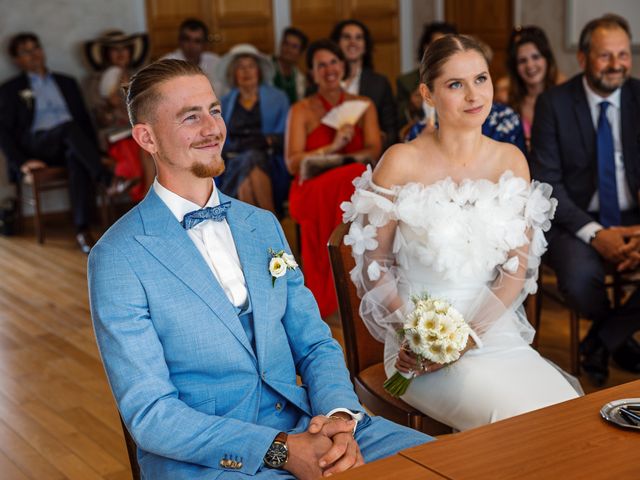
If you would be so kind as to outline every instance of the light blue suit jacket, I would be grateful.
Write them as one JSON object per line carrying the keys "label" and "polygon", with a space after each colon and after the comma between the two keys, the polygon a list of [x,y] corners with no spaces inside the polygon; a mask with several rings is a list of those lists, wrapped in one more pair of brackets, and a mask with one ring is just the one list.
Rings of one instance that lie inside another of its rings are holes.
{"label": "light blue suit jacket", "polygon": [[[243,463],[240,472],[254,475],[262,465],[263,456],[279,430],[291,428],[291,419],[260,411],[261,396],[272,394],[285,409],[303,418],[326,413],[337,406],[362,411],[350,381],[341,349],[320,317],[314,298],[304,285],[301,270],[289,271],[272,285],[268,265],[270,259],[268,248],[290,250],[278,222],[272,214],[220,194],[220,202],[231,201],[228,220],[244,273],[253,310],[255,353],[235,310],[190,238],[163,201],[151,190],[145,199],[107,231],[90,253],[88,274],[92,317],[102,359],[121,415],[139,448],[138,457],[143,473],[150,478],[189,478],[197,473],[199,478],[215,478],[226,469],[219,462],[226,457]],[[303,385],[296,385],[296,373],[300,375]]]}

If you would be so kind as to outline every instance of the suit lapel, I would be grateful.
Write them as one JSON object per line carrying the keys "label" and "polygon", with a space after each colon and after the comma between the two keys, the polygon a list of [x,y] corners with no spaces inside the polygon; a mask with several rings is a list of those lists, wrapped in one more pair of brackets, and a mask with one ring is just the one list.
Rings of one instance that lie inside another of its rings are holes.
{"label": "suit lapel", "polygon": [[637,172],[637,165],[638,151],[640,140],[640,135],[638,131],[640,108],[628,82],[626,82],[621,91],[621,139],[623,155],[623,161],[628,184],[632,194],[638,189]]}
{"label": "suit lapel", "polygon": [[[37,102],[37,98],[34,97],[32,102],[28,103],[21,98],[19,100],[20,105],[26,112],[26,118],[29,129],[33,123],[34,117],[35,106],[35,102]],[[21,91],[26,90],[32,90],[32,88],[28,77],[26,73],[24,73],[19,76],[19,80],[17,92],[19,96]]]}
{"label": "suit lapel", "polygon": [[212,311],[254,358],[254,353],[234,308],[198,250],[183,228],[159,197],[151,188],[147,196],[139,206],[144,225],[146,235],[136,235],[136,240],[153,256],[186,285],[209,306]]}
{"label": "suit lapel", "polygon": [[598,180],[597,175],[596,134],[593,124],[591,113],[582,81],[582,75],[579,75],[574,78],[572,87],[573,91],[574,107],[575,118],[580,134],[582,140],[584,155],[577,159],[578,162],[588,163],[588,167],[591,171],[591,179],[592,183],[591,187],[593,190],[597,189],[597,184]]}
{"label": "suit lapel", "polygon": [[269,257],[267,248],[264,244],[264,240],[259,237],[260,232],[253,222],[253,216],[255,209],[249,208],[242,203],[220,193],[220,202],[231,201],[232,205],[228,212],[228,221],[242,267],[253,310],[254,326],[254,335],[256,346],[256,352],[259,364],[263,363],[265,350],[263,342],[267,334],[268,322],[265,321],[268,317],[272,286],[268,269]]}

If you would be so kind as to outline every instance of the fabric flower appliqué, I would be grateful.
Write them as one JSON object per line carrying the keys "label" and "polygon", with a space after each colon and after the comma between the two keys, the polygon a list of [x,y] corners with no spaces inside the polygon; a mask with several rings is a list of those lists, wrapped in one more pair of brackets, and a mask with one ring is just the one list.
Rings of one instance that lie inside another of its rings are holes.
{"label": "fabric flower appliqu\u00e9", "polygon": [[269,269],[272,279],[272,287],[275,287],[275,281],[286,274],[287,270],[295,270],[298,266],[293,255],[286,253],[284,250],[276,251],[269,247],[268,251],[271,258],[269,265]]}
{"label": "fabric flower appliqu\u00e9", "polygon": [[352,223],[348,234],[344,238],[345,245],[351,245],[354,253],[357,255],[362,255],[365,250],[374,250],[378,245],[376,238],[377,234],[376,229],[373,225],[367,225],[363,228],[359,223]]}

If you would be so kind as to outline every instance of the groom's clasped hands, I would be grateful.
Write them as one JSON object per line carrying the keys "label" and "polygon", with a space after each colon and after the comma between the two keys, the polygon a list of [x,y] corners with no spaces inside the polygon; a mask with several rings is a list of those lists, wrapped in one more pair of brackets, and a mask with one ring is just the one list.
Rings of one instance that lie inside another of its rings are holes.
{"label": "groom's clasped hands", "polygon": [[355,421],[342,414],[338,413],[330,417],[324,416],[317,416],[312,418],[306,431],[301,433],[289,435],[288,440],[289,458],[284,468],[301,480],[317,478],[323,476],[329,476],[364,464],[364,460],[359,447],[353,435],[354,431]]}

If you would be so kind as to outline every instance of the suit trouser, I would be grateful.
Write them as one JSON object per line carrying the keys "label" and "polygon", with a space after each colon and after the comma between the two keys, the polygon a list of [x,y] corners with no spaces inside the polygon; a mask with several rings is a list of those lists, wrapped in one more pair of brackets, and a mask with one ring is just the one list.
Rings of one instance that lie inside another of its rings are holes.
{"label": "suit trouser", "polygon": [[100,182],[106,184],[110,181],[110,172],[102,165],[100,152],[95,144],[75,122],[71,121],[60,125],[48,130],[37,131],[31,135],[26,149],[29,156],[41,160],[50,166],[58,166],[65,165],[69,173],[69,188],[74,224],[79,231],[88,228],[90,217],[90,208],[93,197],[93,182]]}
{"label": "suit trouser", "polygon": [[[549,233],[549,247],[546,260],[556,273],[560,290],[564,295],[569,306],[594,322],[589,335],[597,334],[610,352],[614,351],[631,335],[640,329],[640,288],[636,290],[623,306],[617,309],[612,308],[605,287],[605,262],[595,249],[581,240],[572,233],[558,228],[553,228]],[[635,211],[623,212],[622,225],[640,224],[640,215]]]}

